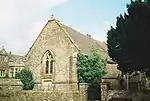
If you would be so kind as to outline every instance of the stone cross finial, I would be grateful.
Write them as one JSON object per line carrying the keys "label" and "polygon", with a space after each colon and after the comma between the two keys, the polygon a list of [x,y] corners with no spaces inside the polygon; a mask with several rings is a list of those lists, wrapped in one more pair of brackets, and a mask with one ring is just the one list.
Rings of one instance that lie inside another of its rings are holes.
{"label": "stone cross finial", "polygon": [[53,14],[49,15],[51,16],[51,20],[53,20],[54,19],[54,15]]}

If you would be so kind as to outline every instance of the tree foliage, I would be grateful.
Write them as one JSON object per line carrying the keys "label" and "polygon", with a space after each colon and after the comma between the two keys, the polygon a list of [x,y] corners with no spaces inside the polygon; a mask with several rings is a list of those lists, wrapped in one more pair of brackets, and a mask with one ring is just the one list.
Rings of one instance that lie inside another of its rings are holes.
{"label": "tree foliage", "polygon": [[90,54],[88,55],[80,53],[78,55],[78,59],[77,57],[78,63],[77,61],[78,71],[78,77],[79,83],[84,83],[95,84],[93,83],[99,82],[100,78],[106,74],[105,68],[106,64],[106,60],[101,59],[100,55],[98,53],[97,49],[93,47]]}
{"label": "tree foliage", "polygon": [[121,15],[117,17],[116,27],[111,27],[107,34],[107,39],[108,51],[109,55],[112,59],[114,61],[118,63],[118,68],[124,72],[130,72],[138,70],[146,71],[149,69],[150,69],[149,61],[150,57],[150,0],[131,0],[131,3],[127,5],[127,13],[121,14]]}
{"label": "tree foliage", "polygon": [[34,88],[34,84],[33,75],[31,71],[27,68],[25,68],[20,71],[20,72],[16,74],[16,78],[20,79],[23,84],[23,90],[32,90]]}

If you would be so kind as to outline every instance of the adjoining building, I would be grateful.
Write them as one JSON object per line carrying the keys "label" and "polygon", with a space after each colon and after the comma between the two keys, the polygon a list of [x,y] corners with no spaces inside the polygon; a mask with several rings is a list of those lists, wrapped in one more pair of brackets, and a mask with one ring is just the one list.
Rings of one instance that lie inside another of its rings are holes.
{"label": "adjoining building", "polygon": [[12,52],[8,53],[7,53],[5,49],[4,50],[4,46],[0,51],[0,77],[9,77],[7,76],[12,77],[14,78],[16,74],[17,73],[22,70],[25,66],[24,60],[24,56],[16,55],[10,53]]}

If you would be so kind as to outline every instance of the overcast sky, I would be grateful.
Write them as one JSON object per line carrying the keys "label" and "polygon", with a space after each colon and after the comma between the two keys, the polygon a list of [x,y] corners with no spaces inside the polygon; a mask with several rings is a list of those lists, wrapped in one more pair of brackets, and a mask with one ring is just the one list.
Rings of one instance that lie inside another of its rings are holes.
{"label": "overcast sky", "polygon": [[41,30],[49,19],[51,14],[54,14],[55,18],[57,19],[64,24],[65,24],[83,33],[84,34],[91,34],[93,38],[94,38],[100,41],[106,41],[106,33],[107,31],[110,27],[110,25],[115,25],[116,18],[120,13],[124,13],[126,10],[126,4],[129,3],[129,0],[0,0],[0,47],[4,46],[6,48],[8,52],[10,51],[15,54],[19,54],[24,55],[26,54],[40,32]]}

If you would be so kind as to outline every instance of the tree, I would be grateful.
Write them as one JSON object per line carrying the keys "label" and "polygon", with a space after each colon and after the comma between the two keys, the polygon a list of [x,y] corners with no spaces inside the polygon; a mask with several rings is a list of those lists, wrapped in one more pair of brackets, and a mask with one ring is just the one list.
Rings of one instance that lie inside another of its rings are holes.
{"label": "tree", "polygon": [[127,13],[121,14],[121,15],[117,17],[116,27],[111,27],[107,34],[107,39],[108,51],[109,55],[112,59],[114,61],[118,63],[118,69],[119,69],[124,72],[130,72],[139,70],[142,71],[146,71],[150,69],[149,61],[150,57],[150,0],[134,0],[136,1],[131,0],[131,3],[127,5]]}
{"label": "tree", "polygon": [[20,72],[16,74],[16,78],[20,79],[23,84],[23,90],[32,90],[34,88],[34,84],[33,75],[31,71],[27,68],[25,68],[20,71]]}
{"label": "tree", "polygon": [[95,84],[99,82],[100,78],[106,74],[105,68],[106,64],[106,60],[101,59],[100,55],[98,53],[97,49],[93,47],[90,54],[88,55],[80,53],[79,53],[77,58],[78,62],[77,61],[78,71],[78,75],[79,83],[89,83],[91,85]]}

